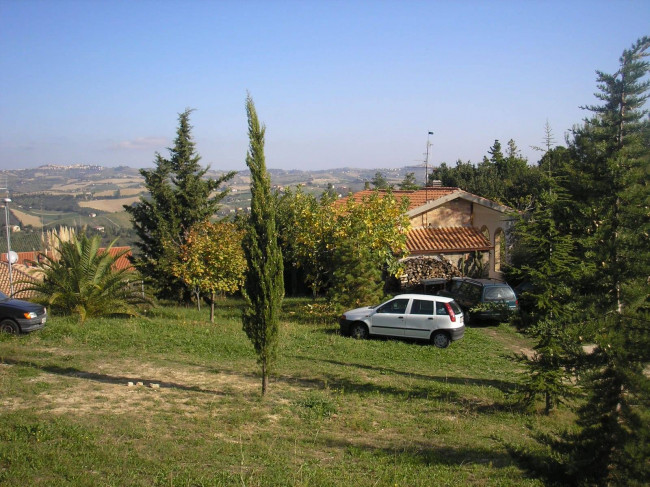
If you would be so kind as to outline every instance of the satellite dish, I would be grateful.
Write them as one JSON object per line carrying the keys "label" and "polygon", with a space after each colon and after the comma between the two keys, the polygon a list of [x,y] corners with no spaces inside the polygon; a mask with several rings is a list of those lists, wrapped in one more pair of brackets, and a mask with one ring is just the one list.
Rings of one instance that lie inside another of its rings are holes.
{"label": "satellite dish", "polygon": [[18,254],[14,251],[10,251],[9,254],[9,262],[12,264],[14,264],[18,262]]}

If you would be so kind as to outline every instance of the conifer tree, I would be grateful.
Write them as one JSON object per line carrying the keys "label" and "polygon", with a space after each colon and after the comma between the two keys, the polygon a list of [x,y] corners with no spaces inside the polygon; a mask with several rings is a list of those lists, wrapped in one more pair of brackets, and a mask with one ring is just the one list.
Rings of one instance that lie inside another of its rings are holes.
{"label": "conifer tree", "polygon": [[243,329],[253,344],[261,367],[262,379],[262,395],[267,392],[268,378],[277,354],[279,326],[279,315],[284,295],[283,261],[277,233],[275,199],[271,192],[269,175],[266,169],[264,150],[265,127],[260,125],[252,98],[248,95],[246,101],[246,107],[248,120],[249,146],[246,161],[251,173],[251,211],[244,240],[244,249],[248,266],[245,277],[244,294],[246,305],[242,315]]}
{"label": "conifer tree", "polygon": [[567,185],[579,210],[571,226],[580,241],[584,258],[592,264],[584,276],[586,283],[582,289],[590,291],[593,314],[590,318],[597,323],[595,338],[597,346],[593,354],[588,356],[581,373],[587,393],[587,402],[578,412],[579,432],[567,436],[557,448],[568,456],[567,472],[576,482],[600,485],[619,485],[642,484],[650,481],[650,444],[648,440],[650,429],[650,383],[643,370],[650,357],[650,328],[648,315],[650,262],[649,168],[650,160],[648,145],[650,126],[644,107],[650,85],[647,79],[650,65],[647,61],[650,39],[645,36],[622,54],[618,71],[614,75],[597,71],[600,105],[585,107],[595,114],[577,131],[572,145],[574,178]]}
{"label": "conifer tree", "polygon": [[168,149],[170,154],[169,160],[156,152],[155,169],[141,169],[140,173],[144,177],[149,196],[140,198],[139,202],[131,206],[124,206],[130,217],[140,241],[135,244],[141,250],[134,263],[144,276],[157,288],[159,296],[181,298],[186,287],[181,280],[173,275],[171,267],[178,257],[171,249],[177,248],[183,243],[185,233],[196,223],[207,220],[215,214],[219,206],[219,202],[226,196],[227,190],[212,194],[234,176],[235,172],[227,173],[217,179],[210,179],[205,177],[208,168],[200,167],[200,157],[196,152],[189,119],[192,109],[187,109],[179,115],[179,123],[173,147]]}
{"label": "conifer tree", "polygon": [[556,210],[567,204],[567,200],[561,197],[552,179],[550,188],[541,193],[530,213],[521,217],[515,228],[515,237],[527,256],[526,262],[517,270],[520,278],[532,285],[522,299],[527,305],[522,311],[527,333],[536,339],[533,356],[520,355],[519,360],[528,368],[519,398],[523,406],[530,409],[534,406],[536,398],[540,396],[545,400],[544,410],[547,414],[565,399],[574,395],[569,381],[571,356],[575,355],[575,343],[569,330],[573,317],[571,290],[572,270],[576,260],[573,254],[574,246],[571,236],[561,233],[556,224],[558,218]]}

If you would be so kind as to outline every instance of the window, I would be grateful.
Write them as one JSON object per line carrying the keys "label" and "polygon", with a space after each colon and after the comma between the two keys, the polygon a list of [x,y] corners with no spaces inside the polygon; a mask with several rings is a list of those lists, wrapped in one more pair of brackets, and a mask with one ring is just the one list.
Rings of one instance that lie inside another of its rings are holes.
{"label": "window", "polygon": [[480,287],[474,284],[467,282],[463,282],[460,287],[458,293],[473,301],[479,301],[481,296],[481,291]]}
{"label": "window", "polygon": [[445,307],[445,303],[437,302],[436,305],[436,315],[448,315],[448,311],[446,305]]}
{"label": "window", "polygon": [[511,289],[506,287],[491,287],[486,289],[484,295],[484,301],[493,301],[514,300],[516,299]]}
{"label": "window", "polygon": [[425,315],[433,315],[434,306],[435,302],[433,301],[428,301],[415,299],[413,302],[410,314]]}
{"label": "window", "polygon": [[379,308],[377,312],[380,313],[387,313],[400,314],[405,313],[409,300],[410,299],[396,299],[386,303]]}

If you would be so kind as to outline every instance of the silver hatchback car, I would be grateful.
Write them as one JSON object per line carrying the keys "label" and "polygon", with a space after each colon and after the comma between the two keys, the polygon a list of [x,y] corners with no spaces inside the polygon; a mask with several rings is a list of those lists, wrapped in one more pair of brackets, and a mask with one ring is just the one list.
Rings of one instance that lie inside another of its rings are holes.
{"label": "silver hatchback car", "polygon": [[339,319],[341,334],[361,338],[366,338],[372,335],[400,337],[428,340],[439,348],[445,348],[453,341],[462,338],[465,330],[463,313],[461,309],[453,299],[447,297],[415,294],[405,294],[396,296],[392,299],[378,306],[359,308],[345,312]]}

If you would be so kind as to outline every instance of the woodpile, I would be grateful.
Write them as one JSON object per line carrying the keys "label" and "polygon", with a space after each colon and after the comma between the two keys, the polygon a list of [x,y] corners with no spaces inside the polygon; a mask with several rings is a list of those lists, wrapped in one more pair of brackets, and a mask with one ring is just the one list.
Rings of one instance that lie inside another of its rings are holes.
{"label": "woodpile", "polygon": [[453,277],[463,276],[457,267],[445,260],[435,256],[418,256],[404,259],[401,262],[404,270],[400,279],[401,283],[401,288],[407,290],[414,290],[422,287],[420,282],[424,279],[437,278],[451,279]]}

